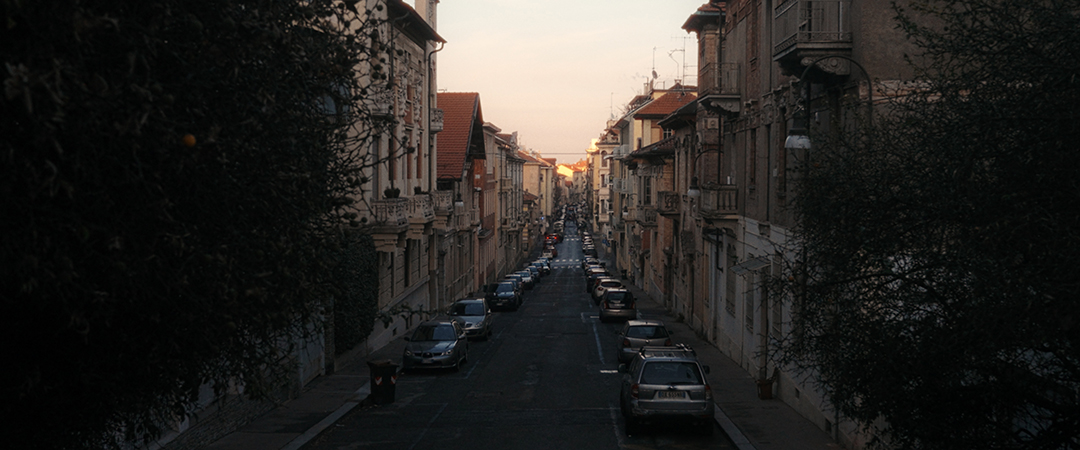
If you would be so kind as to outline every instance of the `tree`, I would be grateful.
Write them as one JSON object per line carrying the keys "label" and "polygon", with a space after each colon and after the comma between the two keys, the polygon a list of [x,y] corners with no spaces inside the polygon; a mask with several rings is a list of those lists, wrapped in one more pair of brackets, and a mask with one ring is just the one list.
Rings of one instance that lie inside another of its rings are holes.
{"label": "tree", "polygon": [[355,247],[356,216],[346,210],[365,186],[360,169],[375,163],[366,151],[369,137],[379,127],[364,105],[374,84],[386,78],[381,69],[387,50],[379,44],[378,22],[352,2],[251,0],[113,0],[38,2],[0,1],[4,94],[0,107],[0,231],[0,303],[3,307],[0,429],[9,448],[100,448],[157,436],[161,426],[192,413],[201,386],[211,385],[219,394],[240,386],[248,397],[271,396],[289,370],[290,344],[322,318],[329,298],[339,303],[356,301],[361,270],[341,248]]}
{"label": "tree", "polygon": [[1071,0],[916,0],[895,5],[899,25],[920,52],[908,56],[918,80],[891,94],[889,104],[878,109],[874,128],[815,135],[812,158],[795,202],[805,272],[784,280],[794,303],[793,335],[783,348],[784,360],[817,375],[831,404],[892,447],[916,449],[1055,449],[1080,447],[1080,298],[1075,270],[1080,262],[1080,111],[1080,7]]}

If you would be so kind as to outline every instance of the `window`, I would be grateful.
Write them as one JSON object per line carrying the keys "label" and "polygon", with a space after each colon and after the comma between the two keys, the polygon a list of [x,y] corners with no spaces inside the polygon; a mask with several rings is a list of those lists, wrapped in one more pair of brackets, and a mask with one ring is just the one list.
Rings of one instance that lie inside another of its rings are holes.
{"label": "window", "polygon": [[652,178],[646,175],[643,179],[643,205],[652,205],[652,184],[651,182]]}

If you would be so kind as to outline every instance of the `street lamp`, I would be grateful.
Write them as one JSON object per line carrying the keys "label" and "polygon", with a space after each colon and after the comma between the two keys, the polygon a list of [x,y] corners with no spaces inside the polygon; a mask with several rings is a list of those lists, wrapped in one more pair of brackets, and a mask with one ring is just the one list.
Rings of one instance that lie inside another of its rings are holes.
{"label": "street lamp", "polygon": [[691,179],[687,193],[687,196],[693,199],[700,197],[701,193],[700,188],[698,184],[698,177],[694,176]]}
{"label": "street lamp", "polygon": [[455,201],[454,203],[455,207],[459,208],[464,207],[464,203],[462,197],[460,193],[459,192],[456,196]]}

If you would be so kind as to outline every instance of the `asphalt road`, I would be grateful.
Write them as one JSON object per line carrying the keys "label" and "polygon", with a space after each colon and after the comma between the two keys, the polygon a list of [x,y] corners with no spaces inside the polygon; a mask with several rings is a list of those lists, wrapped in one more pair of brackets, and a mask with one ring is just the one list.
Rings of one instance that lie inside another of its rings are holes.
{"label": "asphalt road", "polygon": [[[599,322],[591,296],[585,292],[580,264],[581,250],[575,227],[569,223],[551,272],[534,289],[525,291],[525,303],[519,311],[497,313],[493,338],[470,343],[469,360],[459,371],[407,372],[398,376],[394,404],[357,408],[304,448],[309,450],[352,449],[596,449],[713,449],[736,448],[718,427],[711,437],[697,435],[692,428],[656,427],[628,437],[619,410],[619,376],[615,351],[617,324]],[[642,317],[650,317],[649,309],[641,310]]]}

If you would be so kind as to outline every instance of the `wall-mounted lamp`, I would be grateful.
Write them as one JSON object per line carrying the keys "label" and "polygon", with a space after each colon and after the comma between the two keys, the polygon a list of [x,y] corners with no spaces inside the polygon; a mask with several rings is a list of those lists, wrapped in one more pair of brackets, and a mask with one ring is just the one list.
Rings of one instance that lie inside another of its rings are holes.
{"label": "wall-mounted lamp", "polygon": [[464,207],[464,203],[462,197],[460,193],[459,192],[456,196],[454,205],[459,208]]}

